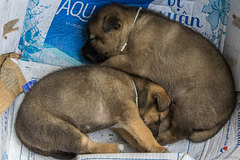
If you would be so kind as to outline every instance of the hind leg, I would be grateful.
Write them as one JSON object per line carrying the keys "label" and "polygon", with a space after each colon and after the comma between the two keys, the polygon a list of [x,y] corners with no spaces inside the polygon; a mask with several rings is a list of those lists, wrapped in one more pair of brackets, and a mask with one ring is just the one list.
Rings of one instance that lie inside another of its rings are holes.
{"label": "hind leg", "polygon": [[192,135],[194,130],[208,130],[213,128],[219,121],[218,117],[219,113],[219,108],[216,112],[216,107],[221,106],[217,104],[216,105],[216,101],[212,95],[211,94],[207,92],[207,88],[196,88],[189,91],[183,95],[176,101],[175,100],[175,104],[173,108],[173,115],[170,129],[167,131],[163,133],[158,136],[157,140],[160,144],[164,145],[178,141],[189,137]]}
{"label": "hind leg", "polygon": [[120,146],[116,143],[110,143],[106,144],[94,142],[91,140],[84,134],[79,130],[71,125],[67,122],[63,121],[61,125],[61,123],[54,124],[57,126],[54,126],[58,128],[54,131],[59,132],[53,136],[55,137],[51,137],[55,140],[56,145],[55,143],[53,150],[56,146],[57,150],[71,152],[78,154],[85,153],[115,153],[120,152]]}
{"label": "hind leg", "polygon": [[167,127],[165,127],[165,128],[161,126],[163,124],[160,124],[158,137],[156,139],[161,145],[165,145],[173,143],[186,138],[191,135],[193,130],[191,125],[192,124],[187,121],[189,120],[184,118],[183,112],[182,114],[183,116],[175,115],[173,114],[172,120],[171,118],[167,119],[166,118]]}
{"label": "hind leg", "polygon": [[[84,134],[79,130],[64,120],[49,116],[48,119],[41,119],[31,124],[27,124],[22,129],[20,125],[16,123],[16,130],[19,137],[23,144],[32,150],[44,155],[49,155],[55,157],[54,154],[58,152],[66,152],[78,154],[85,153],[115,153],[120,152],[121,146],[116,143],[110,143],[106,144],[98,143],[92,141]],[[25,128],[29,126],[29,128]]]}
{"label": "hind leg", "polygon": [[[182,125],[174,124],[176,125],[172,125],[169,130],[164,131],[166,132],[159,133],[157,138],[156,139],[160,144],[164,146],[165,145],[173,143],[186,138],[190,135],[191,135],[192,130],[190,129],[192,128],[185,126],[187,127],[184,127],[180,128],[178,127]],[[185,130],[183,128],[187,129],[184,131],[181,130]]]}
{"label": "hind leg", "polygon": [[[190,136],[192,134],[193,130],[193,126],[194,118],[196,117],[193,117],[194,113],[190,111],[187,111],[188,109],[186,108],[188,108],[187,104],[177,102],[174,107],[172,115],[172,119],[168,120],[169,124],[169,128],[166,130],[162,132],[161,130],[161,126],[160,125],[158,137],[156,139],[161,145],[165,145],[173,143],[186,138]],[[192,106],[189,106],[189,110],[190,110]]]}

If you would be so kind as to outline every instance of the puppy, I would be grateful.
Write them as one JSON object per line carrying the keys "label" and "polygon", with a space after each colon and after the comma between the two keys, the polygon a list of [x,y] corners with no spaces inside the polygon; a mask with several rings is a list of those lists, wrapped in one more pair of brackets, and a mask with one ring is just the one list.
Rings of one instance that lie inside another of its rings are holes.
{"label": "puppy", "polygon": [[88,41],[82,49],[82,54],[85,58],[93,63],[102,63],[102,65],[114,67],[129,73],[149,79],[154,82],[163,86],[173,100],[172,114],[172,120],[170,120],[169,129],[163,133],[160,133],[157,139],[159,143],[163,145],[171,143],[187,138],[195,142],[199,142],[207,140],[216,134],[228,120],[235,106],[235,91],[234,84],[231,72],[224,58],[216,48],[211,43],[198,33],[174,21],[168,19],[157,13],[139,8],[129,7],[114,3],[101,8],[89,21],[87,27]]}
{"label": "puppy", "polygon": [[[16,117],[15,128],[17,135],[22,143],[31,150],[42,155],[58,158],[73,158],[76,154],[91,153],[116,153],[123,150],[123,146],[116,143],[103,144],[92,141],[84,134],[112,126],[117,133],[120,129],[124,130],[123,137],[131,137],[126,139],[134,147],[144,152],[165,152],[167,149],[159,145],[146,125],[159,122],[163,113],[167,111],[171,102],[170,98],[162,87],[150,81],[137,77],[132,77],[124,72],[106,67],[84,66],[86,67],[76,67],[60,70],[52,73],[48,75],[35,84],[31,90],[27,93],[21,105]],[[154,116],[148,117],[149,112],[154,110]]]}

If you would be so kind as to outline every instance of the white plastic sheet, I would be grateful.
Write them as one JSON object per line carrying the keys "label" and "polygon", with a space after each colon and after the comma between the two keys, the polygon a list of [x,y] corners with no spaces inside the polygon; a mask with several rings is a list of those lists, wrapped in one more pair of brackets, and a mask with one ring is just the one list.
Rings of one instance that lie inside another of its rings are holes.
{"label": "white plastic sheet", "polygon": [[[222,52],[224,47],[224,54],[227,56],[232,67],[238,92],[240,88],[239,60],[240,60],[240,30],[238,25],[240,14],[239,10],[240,0],[231,0],[231,10],[229,0],[158,0],[151,1],[147,4],[142,4],[144,6],[162,13],[171,18],[181,22],[186,25],[200,32],[217,46]],[[108,129],[89,134],[89,136],[92,140],[100,142],[116,142],[125,144],[125,154],[101,155],[79,155],[77,159],[124,159],[178,159],[191,159],[190,157],[201,160],[216,159],[240,159],[240,96],[238,96],[238,102],[235,110],[231,118],[218,134],[208,141],[200,143],[193,143],[187,140],[184,140],[167,146],[173,153],[159,154],[134,154],[135,151],[119,137]],[[85,8],[89,4],[87,1],[71,0],[58,0],[54,1],[32,0],[2,0],[0,3],[0,35],[0,54],[19,50],[18,44],[20,39],[27,33],[27,27],[23,24],[26,19],[26,11],[30,1],[35,2],[31,4],[40,9],[33,8],[32,13],[37,13],[39,22],[37,26],[41,33],[48,34],[49,27],[52,19],[56,16],[57,12],[61,8],[60,4],[65,5],[62,11],[68,12],[68,3],[72,8],[74,4],[83,4]],[[31,152],[21,144],[15,134],[14,127],[15,116],[22,100],[25,94],[20,94],[10,107],[0,117],[0,156],[1,160],[14,160],[18,159],[23,160],[33,160],[54,159],[47,157],[41,156]],[[20,61],[16,61],[21,69],[27,81],[41,77],[60,67],[30,62]],[[42,52],[42,59],[41,63],[49,63],[58,65],[76,65],[79,59],[71,59],[68,54],[63,52],[65,56],[58,56],[47,61],[49,57]],[[3,26],[10,21],[18,18],[18,22],[13,26],[12,31],[4,34]],[[26,34],[32,38],[23,41],[25,47],[32,43],[34,43],[39,34],[31,33]],[[69,25],[75,29],[80,29],[83,27],[75,25],[78,23],[73,23]],[[48,13],[48,21],[44,21],[43,16],[38,16],[42,14]],[[39,53],[35,52],[30,54],[30,56],[35,56]],[[226,22],[229,15],[228,28]],[[38,61],[28,57],[30,61]],[[109,0],[103,3],[114,2]],[[103,4],[98,2],[98,6]],[[43,44],[45,40],[41,40]],[[49,52],[53,52],[50,48]],[[129,1],[124,2],[129,4]],[[72,12],[73,14],[79,12]],[[226,42],[224,40],[226,35]],[[69,11],[70,16],[71,8]],[[50,23],[45,25],[44,23]]]}

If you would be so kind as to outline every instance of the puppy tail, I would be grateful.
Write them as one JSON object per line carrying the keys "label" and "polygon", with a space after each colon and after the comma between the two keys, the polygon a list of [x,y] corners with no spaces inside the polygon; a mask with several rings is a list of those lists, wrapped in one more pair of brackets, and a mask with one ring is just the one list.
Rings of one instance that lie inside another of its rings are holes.
{"label": "puppy tail", "polygon": [[217,124],[219,125],[216,125],[213,129],[201,131],[194,131],[192,135],[189,137],[187,138],[190,140],[194,142],[200,142],[205,141],[211,138],[215,135],[216,135],[218,131],[222,128],[223,125],[221,124]]}

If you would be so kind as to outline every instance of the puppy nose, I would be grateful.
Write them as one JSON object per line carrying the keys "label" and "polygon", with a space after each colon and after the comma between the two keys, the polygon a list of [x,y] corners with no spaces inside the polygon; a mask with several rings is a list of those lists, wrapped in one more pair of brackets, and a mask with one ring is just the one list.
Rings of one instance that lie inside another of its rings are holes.
{"label": "puppy nose", "polygon": [[90,39],[95,38],[95,37],[92,33],[89,37]]}
{"label": "puppy nose", "polygon": [[91,42],[93,40],[97,38],[96,37],[95,35],[90,35],[89,38]]}

